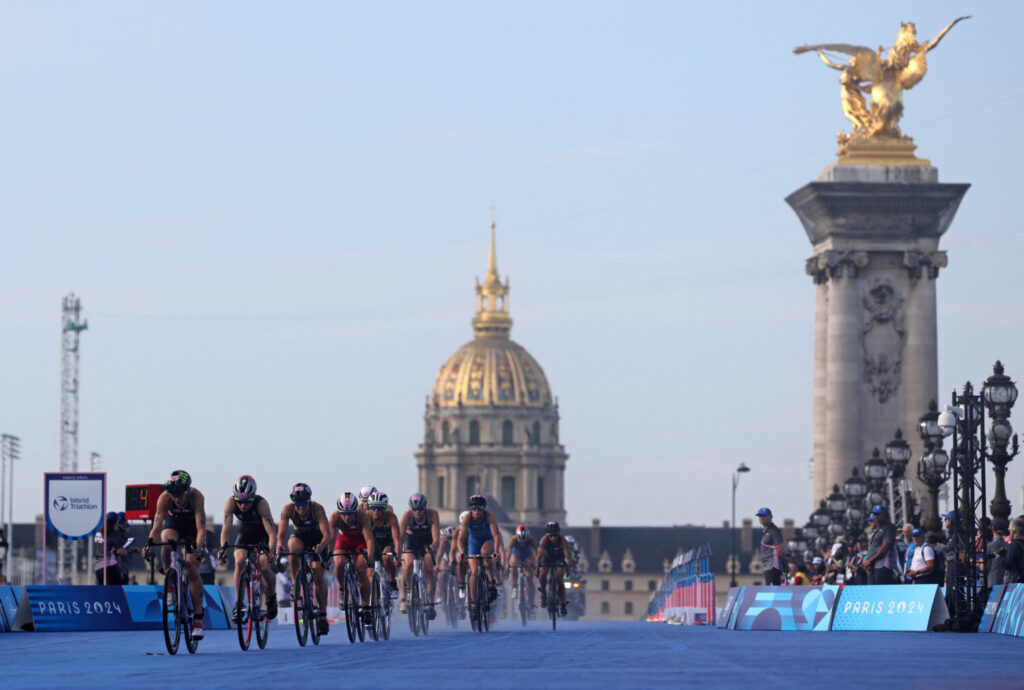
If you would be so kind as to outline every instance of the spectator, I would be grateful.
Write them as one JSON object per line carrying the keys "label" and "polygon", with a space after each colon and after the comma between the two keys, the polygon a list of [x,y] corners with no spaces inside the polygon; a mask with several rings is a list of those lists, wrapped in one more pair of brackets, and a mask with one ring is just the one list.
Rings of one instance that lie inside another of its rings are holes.
{"label": "spectator", "polygon": [[807,574],[803,571],[802,564],[795,561],[789,564],[789,576],[786,583],[793,586],[805,586],[810,584],[810,580]]}
{"label": "spectator", "polygon": [[97,585],[118,585],[122,584],[119,558],[123,558],[127,555],[124,548],[125,538],[117,528],[118,516],[117,512],[109,512],[106,516],[106,542],[102,531],[95,533],[94,540],[98,550],[94,558],[94,568]]}
{"label": "spectator", "polygon": [[827,584],[843,584],[845,580],[847,553],[846,543],[838,542],[832,546],[825,570],[824,581]]}
{"label": "spectator", "polygon": [[988,586],[992,587],[1003,583],[1005,572],[1005,558],[1008,547],[1008,521],[998,520],[992,524],[995,536],[986,546],[985,550],[987,561],[986,569]]}
{"label": "spectator", "polygon": [[766,507],[761,507],[756,514],[762,529],[762,538],[760,543],[759,550],[766,585],[781,585],[783,573],[786,569],[784,551],[784,542],[782,532],[772,521],[772,512]]}
{"label": "spectator", "polygon": [[925,543],[925,531],[919,527],[912,531],[912,536],[915,546],[912,559],[906,572],[907,580],[914,584],[932,584],[935,580],[936,568],[936,555],[933,547]]}
{"label": "spectator", "polygon": [[1024,519],[1018,518],[1010,524],[1010,535],[1012,539],[1008,546],[1005,561],[1004,584],[1019,583],[1024,582]]}
{"label": "spectator", "polygon": [[915,528],[911,523],[905,523],[902,528],[902,538],[897,544],[899,555],[899,564],[900,572],[905,574],[906,571],[911,568],[915,547],[915,543],[912,536],[913,531]]}
{"label": "spectator", "polygon": [[204,585],[211,584],[216,584],[215,580],[216,560],[214,555],[215,551],[213,547],[213,537],[211,533],[207,531],[206,538],[206,547],[205,551],[206,555],[204,559],[200,561],[198,570],[201,580]]}
{"label": "spectator", "polygon": [[810,580],[810,585],[819,585],[823,584],[824,570],[824,559],[819,556],[813,558],[811,564],[809,565],[807,574]]}
{"label": "spectator", "polygon": [[946,545],[939,542],[939,535],[935,533],[926,532],[926,543],[933,548],[935,554],[934,583],[944,587],[945,581]]}
{"label": "spectator", "polygon": [[130,527],[125,512],[118,512],[118,518],[117,529],[119,533],[119,538],[123,541],[125,556],[118,559],[119,565],[121,584],[128,584],[131,567],[132,554],[136,554],[140,553],[140,548],[135,546],[128,545]]}
{"label": "spectator", "polygon": [[895,527],[888,518],[888,512],[884,505],[874,505],[872,511],[875,527],[870,536],[870,548],[868,557],[864,561],[864,567],[868,572],[869,584],[894,584],[896,568],[896,531]]}
{"label": "spectator", "polygon": [[868,575],[862,564],[867,554],[867,547],[868,543],[866,537],[862,535],[856,538],[853,552],[848,559],[848,574],[845,584],[856,585],[863,585],[868,584]]}
{"label": "spectator", "polygon": [[277,597],[282,606],[286,606],[290,604],[290,599],[292,586],[292,582],[288,565],[288,556],[282,556],[278,564],[278,570],[276,576],[275,586]]}

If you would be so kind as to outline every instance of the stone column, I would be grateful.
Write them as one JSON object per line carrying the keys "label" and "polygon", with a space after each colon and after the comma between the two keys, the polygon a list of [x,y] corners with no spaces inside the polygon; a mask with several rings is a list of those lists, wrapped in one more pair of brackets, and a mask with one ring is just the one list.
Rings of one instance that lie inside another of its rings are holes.
{"label": "stone column", "polygon": [[828,167],[816,181],[802,187],[786,199],[799,217],[815,252],[806,269],[816,282],[814,380],[814,504],[829,494],[832,484],[841,484],[855,466],[862,466],[871,448],[883,446],[900,426],[919,457],[921,450],[916,431],[917,420],[937,393],[937,366],[935,276],[947,258],[938,248],[939,238],[948,229],[969,184],[939,184],[937,171],[927,162],[911,158],[907,164],[852,165],[842,161]]}

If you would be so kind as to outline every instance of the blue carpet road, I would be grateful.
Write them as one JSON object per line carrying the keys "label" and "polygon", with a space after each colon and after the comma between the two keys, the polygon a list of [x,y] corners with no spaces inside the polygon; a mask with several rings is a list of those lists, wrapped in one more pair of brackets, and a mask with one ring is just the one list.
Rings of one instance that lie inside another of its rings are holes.
{"label": "blue carpet road", "polygon": [[399,618],[389,642],[349,644],[343,628],[335,626],[319,647],[298,648],[292,627],[273,626],[267,650],[240,651],[234,631],[210,631],[193,657],[182,648],[177,657],[167,655],[161,632],[27,633],[0,634],[0,683],[5,688],[64,688],[237,687],[255,682],[264,687],[293,687],[305,684],[352,688],[373,687],[502,688],[652,687],[694,683],[704,687],[778,687],[939,688],[1024,688],[1024,639],[985,634],[732,632],[703,627],[668,626],[663,624],[567,622],[556,631],[538,621],[525,628],[503,621],[487,635],[474,634],[464,627],[454,631],[435,626],[427,638],[414,638]]}

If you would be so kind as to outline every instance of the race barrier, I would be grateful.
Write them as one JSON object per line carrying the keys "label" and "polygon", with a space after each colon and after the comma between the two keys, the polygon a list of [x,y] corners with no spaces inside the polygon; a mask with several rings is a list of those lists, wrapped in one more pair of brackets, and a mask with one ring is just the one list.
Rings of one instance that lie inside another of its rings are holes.
{"label": "race barrier", "polygon": [[715,620],[715,580],[710,564],[711,550],[710,545],[703,545],[680,554],[672,562],[661,588],[651,597],[646,615],[648,619],[658,621],[671,619],[688,624],[713,624]]}
{"label": "race barrier", "polygon": [[938,585],[907,585],[845,586],[826,585],[822,586],[751,586],[732,588],[720,613],[728,619],[717,626],[735,630],[838,631],[926,631],[948,619],[948,610]]}
{"label": "race barrier", "polygon": [[747,586],[740,588],[730,612],[727,624],[728,629],[741,630],[829,631],[840,587],[832,585],[818,586]]}
{"label": "race barrier", "polygon": [[[25,587],[0,586],[0,631],[31,631],[158,630],[162,628],[162,585],[104,586],[32,585]],[[205,585],[204,624],[209,629],[225,629],[229,627],[228,610],[217,586]]]}
{"label": "race barrier", "polygon": [[991,633],[1024,637],[1024,584],[1009,584],[1003,586],[1002,596],[997,608],[991,627]]}

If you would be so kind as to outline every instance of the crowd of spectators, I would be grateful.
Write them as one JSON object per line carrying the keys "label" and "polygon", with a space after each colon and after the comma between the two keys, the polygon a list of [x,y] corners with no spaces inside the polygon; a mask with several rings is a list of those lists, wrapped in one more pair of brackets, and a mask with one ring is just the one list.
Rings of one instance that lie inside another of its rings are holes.
{"label": "crowd of spectators", "polygon": [[[851,584],[932,584],[945,585],[946,575],[957,553],[966,553],[971,550],[946,548],[953,534],[953,522],[960,519],[955,510],[943,515],[945,531],[930,533],[918,525],[904,524],[898,532],[890,520],[885,506],[875,505],[868,519],[867,532],[850,544],[840,540],[823,549],[806,564],[802,556],[790,554],[785,585]],[[1024,582],[1024,514],[1009,522],[983,519],[973,552],[979,569],[989,586]],[[774,525],[763,526],[762,556],[769,566],[767,544],[774,546],[781,537],[769,533]]]}

